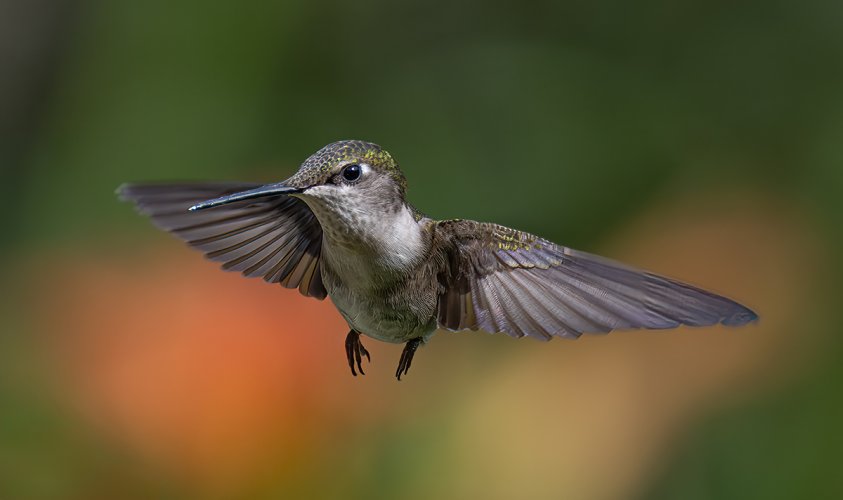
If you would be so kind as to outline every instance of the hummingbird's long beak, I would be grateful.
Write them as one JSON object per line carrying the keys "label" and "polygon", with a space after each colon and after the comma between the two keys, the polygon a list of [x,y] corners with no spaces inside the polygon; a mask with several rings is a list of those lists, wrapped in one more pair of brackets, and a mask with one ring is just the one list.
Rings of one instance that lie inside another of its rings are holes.
{"label": "hummingbird's long beak", "polygon": [[305,188],[299,188],[290,186],[282,182],[280,183],[270,184],[249,190],[240,192],[201,202],[189,208],[190,212],[219,206],[235,202],[240,201],[271,196],[296,194],[303,192]]}

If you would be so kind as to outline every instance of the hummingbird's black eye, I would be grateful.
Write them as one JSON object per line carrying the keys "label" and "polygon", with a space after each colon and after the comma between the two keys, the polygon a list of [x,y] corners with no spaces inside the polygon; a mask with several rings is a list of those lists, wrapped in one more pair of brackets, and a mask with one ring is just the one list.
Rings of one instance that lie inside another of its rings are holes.
{"label": "hummingbird's black eye", "polygon": [[342,176],[346,181],[353,182],[359,179],[362,173],[362,167],[358,164],[352,164],[345,167],[342,171]]}

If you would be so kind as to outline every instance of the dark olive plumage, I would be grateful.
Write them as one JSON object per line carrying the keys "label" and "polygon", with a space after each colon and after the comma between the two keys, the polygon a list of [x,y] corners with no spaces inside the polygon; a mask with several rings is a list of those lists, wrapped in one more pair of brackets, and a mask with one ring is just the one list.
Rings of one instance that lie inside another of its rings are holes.
{"label": "dark olive plumage", "polygon": [[583,333],[642,328],[660,329],[680,326],[743,325],[758,318],[751,310],[729,299],[683,283],[559,245],[530,234],[494,224],[462,220],[434,221],[414,209],[405,201],[406,179],[391,155],[377,145],[360,141],[341,141],[322,148],[303,163],[298,172],[284,182],[263,186],[245,183],[145,184],[124,185],[118,190],[121,197],[132,201],[161,228],[173,233],[231,270],[280,284],[321,300],[329,295],[351,328],[346,343],[347,356],[353,375],[369,355],[358,339],[361,333],[384,341],[407,343],[396,374],[398,378],[408,370],[418,346],[429,339],[437,328],[452,330],[482,330],[547,340],[553,337],[577,338]]}

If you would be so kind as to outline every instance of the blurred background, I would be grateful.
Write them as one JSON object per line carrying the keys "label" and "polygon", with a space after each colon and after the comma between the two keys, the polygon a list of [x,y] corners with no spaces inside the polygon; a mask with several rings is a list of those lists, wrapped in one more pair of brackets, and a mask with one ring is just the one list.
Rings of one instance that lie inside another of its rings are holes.
{"label": "blurred background", "polygon": [[[3,0],[0,4],[0,249],[3,292],[0,307],[0,497],[5,498],[698,498],[823,498],[843,496],[843,390],[840,282],[843,272],[843,4],[834,2],[704,1],[480,2],[359,0],[210,2],[188,1]],[[754,307],[762,319],[749,327],[630,332],[543,343],[480,333],[439,334],[419,354],[408,377],[399,383],[392,377],[402,346],[365,342],[373,361],[363,379],[349,375],[342,346],[347,329],[331,304],[222,271],[117,201],[113,189],[125,181],[209,179],[279,180],[322,145],[345,137],[375,141],[391,151],[409,176],[411,201],[430,216],[492,220],[713,289]]]}

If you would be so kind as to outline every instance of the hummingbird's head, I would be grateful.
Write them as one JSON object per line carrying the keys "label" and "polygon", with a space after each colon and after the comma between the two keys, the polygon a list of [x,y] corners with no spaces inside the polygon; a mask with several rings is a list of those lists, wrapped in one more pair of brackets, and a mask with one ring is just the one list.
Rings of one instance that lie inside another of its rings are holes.
{"label": "hummingbird's head", "polygon": [[345,140],[328,144],[310,156],[300,167],[297,173],[285,182],[301,189],[306,196],[317,196],[333,187],[340,189],[353,186],[355,191],[384,189],[389,185],[400,193],[402,200],[407,181],[392,156],[377,144],[356,140]]}
{"label": "hummingbird's head", "polygon": [[363,224],[380,220],[404,207],[406,180],[392,156],[376,144],[355,140],[347,140],[329,144],[310,156],[300,167],[297,173],[284,183],[300,191],[292,195],[299,197],[310,207],[326,232],[333,233],[334,228],[343,232],[357,230]]}
{"label": "hummingbird's head", "polygon": [[366,212],[375,215],[404,206],[406,180],[392,156],[378,145],[358,140],[343,140],[325,146],[304,161],[297,172],[287,180],[200,203],[190,209],[195,210],[209,208],[233,202],[279,195],[295,196],[307,203],[317,216],[328,215],[332,216]]}

